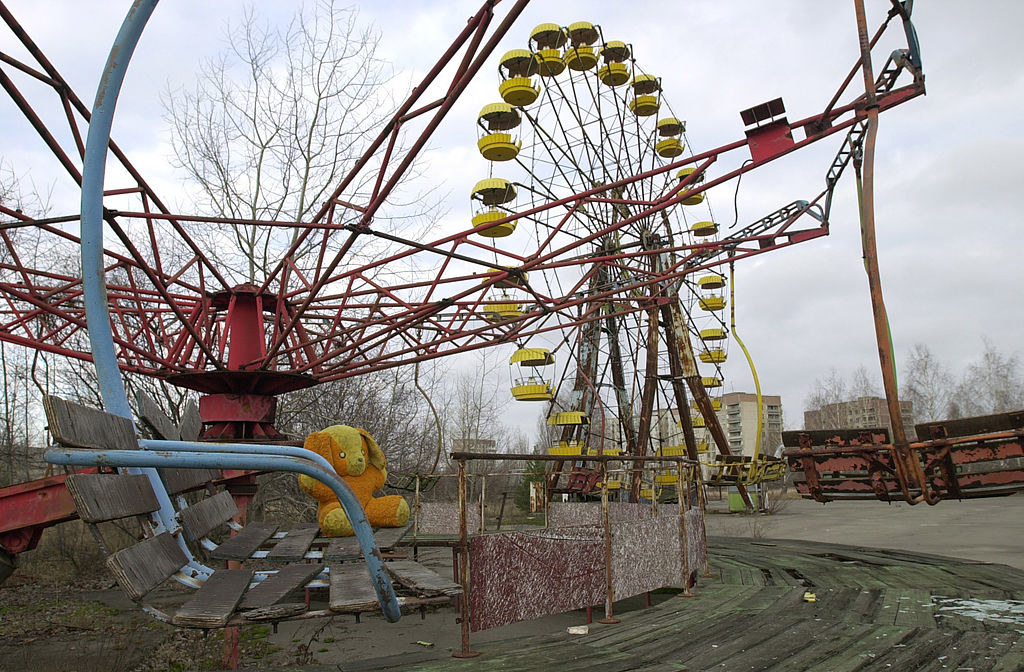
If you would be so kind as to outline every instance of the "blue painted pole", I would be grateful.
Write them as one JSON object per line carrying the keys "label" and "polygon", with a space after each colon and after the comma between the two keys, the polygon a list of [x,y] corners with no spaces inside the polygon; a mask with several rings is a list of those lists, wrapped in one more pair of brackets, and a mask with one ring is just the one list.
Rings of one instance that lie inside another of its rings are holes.
{"label": "blue painted pole", "polygon": [[144,28],[159,0],[136,0],[126,17],[112,47],[102,74],[91,113],[83,165],[83,179],[81,191],[81,251],[84,295],[89,337],[104,406],[108,412],[130,419],[132,415],[124,389],[115,353],[107,303],[103,254],[103,196],[106,160],[113,117],[118,97],[129,62]]}
{"label": "blue painted pole", "polygon": [[281,455],[311,460],[331,473],[336,473],[335,467],[319,454],[307,449],[295,446],[219,443],[209,443],[147,439],[140,439],[139,444],[142,449],[157,451],[178,451],[236,453],[248,454]]}

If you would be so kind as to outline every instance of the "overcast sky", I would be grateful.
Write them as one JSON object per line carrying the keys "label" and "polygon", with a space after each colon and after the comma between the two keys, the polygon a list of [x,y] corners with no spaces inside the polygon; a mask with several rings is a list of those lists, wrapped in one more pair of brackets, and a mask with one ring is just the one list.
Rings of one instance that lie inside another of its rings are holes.
{"label": "overcast sky", "polygon": [[[922,46],[929,95],[882,114],[877,149],[876,218],[884,289],[899,361],[913,343],[925,343],[956,373],[979,354],[984,336],[1006,352],[1020,352],[1024,314],[1018,296],[1023,287],[1020,202],[1024,53],[1018,40],[1024,5],[1008,0],[981,4],[947,0],[916,3],[915,21]],[[487,169],[475,148],[474,117],[483,104],[496,100],[496,60],[505,50],[523,46],[536,23],[587,20],[602,26],[606,36],[632,42],[643,70],[662,76],[665,94],[677,115],[687,118],[690,143],[697,152],[743,138],[739,110],[782,95],[791,119],[819,112],[857,56],[857,38],[852,1],[752,0],[674,2],[534,1],[434,138],[427,159],[435,190],[450,195],[447,217],[469,220],[469,188]],[[861,364],[878,370],[852,181],[849,172],[838,189],[829,237],[756,258],[737,269],[739,331],[756,359],[764,392],[782,395],[788,427],[799,427],[809,386],[833,367],[847,376]],[[181,206],[181,183],[169,165],[168,132],[161,118],[160,90],[189,85],[202,59],[218,53],[228,24],[245,6],[233,1],[165,0],[141,42],[119,105],[113,135],[165,199]],[[129,2],[7,0],[8,6],[85,101],[92,101],[98,74]],[[392,62],[401,86],[431,65],[477,7],[477,1],[392,2],[360,3],[361,18],[382,29],[382,56]],[[843,134],[744,178],[738,201],[739,222],[748,224],[787,202],[817,195]],[[7,98],[0,100],[4,161],[26,179],[53,192],[53,213],[77,211],[77,193]],[[752,381],[739,356],[728,364],[726,390],[752,391]],[[717,214],[731,222],[733,185],[712,190],[709,197]],[[293,3],[255,3],[273,21],[285,21]],[[877,25],[889,1],[867,0],[870,25]],[[531,432],[534,423],[520,408],[512,414]]]}

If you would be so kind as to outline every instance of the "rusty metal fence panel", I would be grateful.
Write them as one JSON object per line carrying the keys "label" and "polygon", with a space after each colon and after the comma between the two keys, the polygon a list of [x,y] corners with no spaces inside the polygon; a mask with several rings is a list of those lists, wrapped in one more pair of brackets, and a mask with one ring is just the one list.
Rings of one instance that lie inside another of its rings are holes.
{"label": "rusty metal fence panel", "polygon": [[604,540],[600,528],[551,528],[534,532],[512,532],[471,537],[469,546],[470,566],[470,588],[469,603],[471,630],[478,631],[597,604],[603,601],[605,586]]}

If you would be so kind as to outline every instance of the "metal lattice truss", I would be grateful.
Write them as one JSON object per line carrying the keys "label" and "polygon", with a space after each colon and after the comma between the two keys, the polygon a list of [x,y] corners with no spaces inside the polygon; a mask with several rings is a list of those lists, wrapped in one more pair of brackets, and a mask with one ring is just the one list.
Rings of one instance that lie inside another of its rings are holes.
{"label": "metal lattice truss", "polygon": [[[832,187],[857,150],[866,104],[864,95],[839,103],[858,65],[823,110],[791,123],[771,103],[744,111],[745,138],[685,157],[627,164],[614,175],[593,175],[590,167],[578,170],[593,186],[567,179],[491,225],[512,221],[537,230],[530,244],[512,251],[470,229],[415,240],[378,226],[375,219],[428,140],[527,4],[519,0],[497,21],[494,0],[483,5],[313,217],[304,222],[235,220],[172,212],[113,141],[109,148],[119,167],[107,181],[105,270],[109,308],[118,358],[124,371],[164,377],[200,372],[287,371],[313,381],[325,381],[576,327],[605,317],[608,304],[622,317],[674,299],[683,278],[708,269],[826,235]],[[78,215],[37,220],[0,205],[0,339],[82,359],[90,358],[78,264],[66,251],[78,246]],[[821,194],[789,205],[730,235],[706,242],[672,231],[675,213],[684,201],[815,142],[846,135]],[[72,179],[79,183],[89,110],[2,3],[0,16],[31,59],[0,53],[0,84]],[[219,226],[259,227],[281,246],[278,260],[261,281],[243,284],[209,254]],[[894,54],[877,80],[877,105],[883,111],[925,92],[913,31],[903,3],[896,2],[872,44],[894,17],[903,19],[909,47]],[[495,320],[492,310],[500,287],[513,288],[522,296],[523,313]],[[533,156],[561,170],[568,158],[536,136]],[[228,346],[242,330],[260,332],[249,348]],[[49,97],[32,103],[21,89],[41,87]],[[38,114],[39,104],[63,111],[59,119]],[[594,282],[611,268],[620,282]],[[553,274],[563,278],[557,285],[533,281]],[[405,151],[398,152],[400,133],[413,138]],[[686,166],[696,170],[682,180],[675,177]],[[587,133],[588,120],[580,117],[579,133]],[[732,159],[739,167],[717,172]],[[372,184],[368,193],[355,185]]]}

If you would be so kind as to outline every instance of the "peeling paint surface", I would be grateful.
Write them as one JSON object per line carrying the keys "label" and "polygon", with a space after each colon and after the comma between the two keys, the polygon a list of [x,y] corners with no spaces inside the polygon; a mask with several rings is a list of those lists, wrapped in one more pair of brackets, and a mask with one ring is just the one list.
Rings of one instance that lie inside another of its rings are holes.
{"label": "peeling paint surface", "polygon": [[[417,517],[417,535],[459,535],[459,507],[457,503],[432,502],[420,502]],[[467,529],[470,534],[478,533],[480,527],[480,512],[478,507],[468,507],[467,512]]]}
{"label": "peeling paint surface", "polygon": [[612,572],[615,600],[622,599],[667,586],[683,586],[683,569],[678,517],[666,516],[613,525],[612,548]]}
{"label": "peeling paint surface", "polygon": [[685,512],[685,538],[684,551],[687,555],[687,564],[690,572],[706,572],[707,542],[703,519],[703,512],[696,507]]}
{"label": "peeling paint surface", "polygon": [[512,532],[475,536],[470,539],[470,591],[469,598],[471,631],[477,631],[603,603],[605,591],[604,542],[600,528],[568,528],[551,528],[534,532]]}
{"label": "peeling paint surface", "polygon": [[[471,537],[470,542],[470,596],[471,629],[475,631],[603,603],[606,592],[605,544],[602,508],[599,503],[552,503],[549,507],[549,526],[546,530],[510,532]],[[668,586],[683,587],[685,583],[684,559],[689,558],[691,572],[704,570],[706,544],[701,512],[698,508],[686,512],[686,536],[683,535],[683,521],[676,506],[661,506],[655,518],[650,505],[615,503],[610,506],[612,586],[615,600],[619,600]]]}

